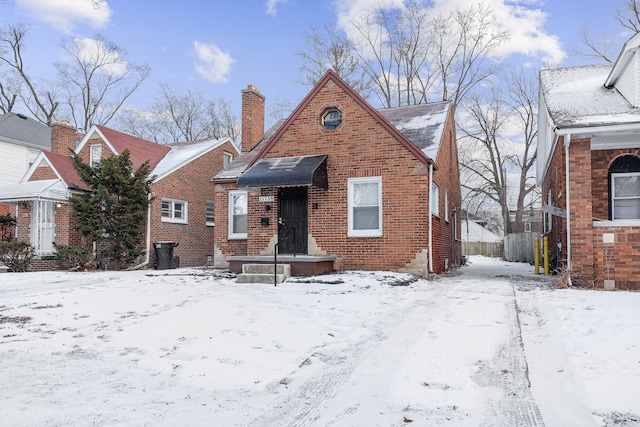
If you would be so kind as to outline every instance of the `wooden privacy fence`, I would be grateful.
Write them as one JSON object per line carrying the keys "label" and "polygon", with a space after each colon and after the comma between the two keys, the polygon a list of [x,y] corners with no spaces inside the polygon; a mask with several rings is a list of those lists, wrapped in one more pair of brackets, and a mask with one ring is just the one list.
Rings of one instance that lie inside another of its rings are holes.
{"label": "wooden privacy fence", "polygon": [[515,262],[521,262],[534,263],[534,239],[539,236],[535,233],[528,232],[530,233],[517,233],[509,234],[504,237],[504,256],[505,260]]}
{"label": "wooden privacy fence", "polygon": [[462,241],[462,247],[463,255],[467,256],[474,255],[481,255],[491,257],[503,257],[503,241],[493,242],[468,242]]}

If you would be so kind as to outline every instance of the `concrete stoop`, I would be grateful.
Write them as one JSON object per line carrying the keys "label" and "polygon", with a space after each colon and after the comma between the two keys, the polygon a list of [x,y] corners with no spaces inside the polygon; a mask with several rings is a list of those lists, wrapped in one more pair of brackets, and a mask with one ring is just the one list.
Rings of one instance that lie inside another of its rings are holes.
{"label": "concrete stoop", "polygon": [[[242,273],[237,276],[236,283],[257,283],[274,284],[274,264],[242,264]],[[276,283],[281,283],[291,276],[291,268],[290,264],[277,264],[276,277]]]}

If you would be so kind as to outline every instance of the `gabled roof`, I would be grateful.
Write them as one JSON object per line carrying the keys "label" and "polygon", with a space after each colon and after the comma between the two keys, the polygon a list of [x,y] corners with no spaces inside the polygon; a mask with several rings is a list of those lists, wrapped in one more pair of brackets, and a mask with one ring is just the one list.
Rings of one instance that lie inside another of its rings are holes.
{"label": "gabled roof", "polygon": [[625,43],[621,52],[613,66],[609,75],[604,83],[605,87],[611,87],[615,85],[621,77],[629,64],[640,47],[640,33],[637,33],[626,42]]}
{"label": "gabled roof", "polygon": [[189,142],[181,142],[168,145],[170,150],[158,163],[150,174],[156,176],[156,182],[194,160],[228,142],[235,148],[236,153],[239,152],[238,148],[231,142],[230,138],[222,138],[218,139],[211,139]]}
{"label": "gabled roof", "polygon": [[393,135],[411,152],[422,161],[426,164],[434,164],[433,160],[427,156],[407,139],[402,133],[387,121],[384,117],[356,92],[339,77],[333,70],[328,70],[324,75],[285,121],[258,155],[249,163],[249,167],[266,155],[270,149],[286,131],[302,112],[311,101],[330,80],[332,81],[343,90],[366,111],[372,116],[389,132]]}
{"label": "gabled roof", "polygon": [[29,182],[31,177],[41,164],[44,162],[51,168],[53,172],[66,186],[78,189],[87,190],[88,188],[81,180],[73,165],[73,161],[71,157],[64,155],[46,151],[42,151],[34,161],[31,167],[23,177],[21,181],[22,183]]}
{"label": "gabled roof", "polygon": [[540,73],[540,89],[549,115],[555,127],[560,128],[575,128],[618,125],[636,122],[640,122],[640,110],[632,106],[614,87],[608,88],[604,84],[612,70],[612,66],[607,64],[543,70]]}
{"label": "gabled roof", "polygon": [[51,150],[51,131],[50,127],[34,119],[28,117],[22,114],[17,114],[12,112],[8,112],[0,116],[0,140],[4,140],[15,144],[27,146],[43,150]]}
{"label": "gabled roof", "polygon": [[433,164],[437,168],[434,161],[441,143],[447,119],[451,109],[451,102],[447,101],[425,104],[376,110],[349,86],[333,71],[329,70],[297,107],[287,119],[282,119],[268,130],[262,140],[248,152],[244,152],[213,179],[217,181],[229,181],[237,179],[240,175],[265,156],[278,139],[295,120],[305,107],[330,79],[346,92],[404,145],[410,151],[426,164]]}
{"label": "gabled roof", "polygon": [[108,145],[114,154],[119,155],[128,149],[131,153],[130,157],[134,169],[138,169],[145,161],[149,160],[151,169],[155,168],[162,159],[171,149],[169,146],[158,144],[139,138],[99,125],[94,125],[85,136],[76,149],[76,153],[79,153],[85,145],[97,135]]}

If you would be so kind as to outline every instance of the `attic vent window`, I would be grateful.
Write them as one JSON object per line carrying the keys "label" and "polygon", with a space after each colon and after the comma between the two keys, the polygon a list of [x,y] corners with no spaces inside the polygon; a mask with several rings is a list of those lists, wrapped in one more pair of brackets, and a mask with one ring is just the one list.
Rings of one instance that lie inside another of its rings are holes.
{"label": "attic vent window", "polygon": [[341,112],[336,109],[329,109],[323,114],[322,119],[322,125],[328,130],[334,130],[342,123],[342,119]]}

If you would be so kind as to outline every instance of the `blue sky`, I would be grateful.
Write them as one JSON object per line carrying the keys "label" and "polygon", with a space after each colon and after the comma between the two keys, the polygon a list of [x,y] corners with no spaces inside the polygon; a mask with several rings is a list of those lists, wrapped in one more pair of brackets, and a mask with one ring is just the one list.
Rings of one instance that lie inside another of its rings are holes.
{"label": "blue sky", "polygon": [[[404,0],[184,0],[94,0],[102,3],[101,7],[94,8],[91,0],[14,0],[0,3],[0,21],[27,22],[33,26],[27,43],[26,60],[31,76],[46,77],[53,74],[52,63],[59,61],[62,41],[66,37],[90,37],[99,33],[125,50],[127,59],[134,63],[147,63],[151,69],[151,75],[130,103],[142,110],[151,103],[159,82],[167,83],[181,93],[188,91],[203,91],[208,98],[225,97],[239,116],[240,90],[252,83],[267,97],[267,109],[275,100],[288,99],[297,103],[310,89],[297,84],[299,60],[293,52],[304,47],[303,36],[312,25],[320,27],[325,23],[344,24],[354,14],[376,4],[398,4]],[[483,0],[496,11],[496,22],[512,33],[511,42],[504,51],[505,59],[522,66],[540,67],[543,60],[550,58],[564,66],[585,64],[588,60],[570,55],[579,44],[584,27],[589,26],[600,35],[610,38],[617,50],[631,34],[625,33],[613,17],[615,9],[622,6],[623,0]],[[436,8],[464,7],[477,2],[473,0],[433,0]]]}

